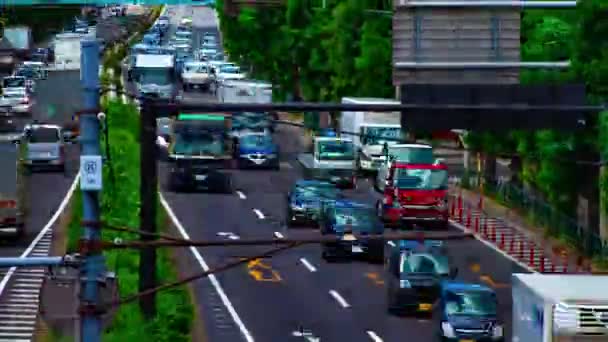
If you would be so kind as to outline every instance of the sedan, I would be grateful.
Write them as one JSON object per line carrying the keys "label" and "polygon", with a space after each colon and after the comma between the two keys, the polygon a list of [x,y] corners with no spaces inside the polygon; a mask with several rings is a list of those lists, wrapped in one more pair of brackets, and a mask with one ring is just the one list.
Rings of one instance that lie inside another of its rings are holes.
{"label": "sedan", "polygon": [[29,95],[24,91],[14,90],[16,91],[6,91],[0,98],[0,106],[10,106],[10,112],[18,114],[27,116],[31,115],[32,111],[33,103]]}

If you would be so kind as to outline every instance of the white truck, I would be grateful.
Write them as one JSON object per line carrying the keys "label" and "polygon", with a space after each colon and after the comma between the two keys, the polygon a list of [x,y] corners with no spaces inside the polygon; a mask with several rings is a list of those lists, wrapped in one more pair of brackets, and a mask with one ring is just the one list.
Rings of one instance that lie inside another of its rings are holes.
{"label": "white truck", "polygon": [[65,70],[76,70],[80,69],[81,47],[81,43],[82,35],[75,33],[62,33],[56,35],[52,43],[55,54],[55,65],[56,69]]}
{"label": "white truck", "polygon": [[352,140],[348,138],[318,136],[313,138],[312,145],[313,149],[312,153],[305,153],[299,154],[297,158],[299,163],[304,167],[303,171],[305,178],[309,178],[325,180],[335,184],[340,187],[349,188],[356,188],[356,182],[355,157],[354,146]]}
{"label": "white truck", "polygon": [[512,296],[513,300],[512,317],[512,342],[518,342],[580,342],[608,341],[608,276],[596,275],[538,274],[512,274]]}
{"label": "white truck", "polygon": [[[376,112],[354,111],[346,111],[341,113],[340,126],[341,134],[351,136],[356,150],[356,166],[359,171],[374,172],[378,169],[385,158],[382,152],[384,144],[397,144],[403,137],[401,122],[401,114],[398,112]],[[348,104],[400,104],[396,100],[376,98],[362,98],[344,97],[341,103]]]}
{"label": "white truck", "polygon": [[195,61],[184,63],[181,74],[182,85],[185,92],[196,87],[203,91],[208,91],[215,78],[212,68],[205,62]]}
{"label": "white truck", "polygon": [[162,99],[167,99],[171,101],[175,100],[177,93],[175,78],[175,56],[171,55],[143,54],[138,54],[135,59],[135,65],[133,71],[133,79],[137,85],[138,96],[150,96]]}

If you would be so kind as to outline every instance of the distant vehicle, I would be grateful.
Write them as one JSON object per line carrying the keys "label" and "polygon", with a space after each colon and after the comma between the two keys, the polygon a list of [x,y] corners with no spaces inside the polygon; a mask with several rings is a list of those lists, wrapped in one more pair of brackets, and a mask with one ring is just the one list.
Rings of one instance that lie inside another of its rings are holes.
{"label": "distant vehicle", "polygon": [[336,200],[338,201],[325,202],[322,209],[320,224],[320,230],[322,235],[333,235],[340,238],[341,242],[326,242],[321,244],[322,252],[322,258],[329,262],[334,261],[338,257],[350,257],[356,255],[365,255],[371,262],[383,264],[384,260],[384,254],[385,244],[383,240],[358,240],[354,234],[360,235],[375,234],[383,234],[384,228],[382,223],[375,215],[373,206],[370,206],[349,200]]}
{"label": "distant vehicle", "polygon": [[438,334],[445,341],[449,340],[466,341],[495,341],[500,342],[504,341],[504,330],[503,325],[499,323],[497,315],[497,296],[494,290],[486,286],[478,284],[472,284],[454,281],[446,281],[442,283],[439,305],[439,311],[441,315]]}
{"label": "distant vehicle", "polygon": [[47,79],[48,75],[48,71],[46,67],[45,63],[36,61],[26,61],[19,67],[32,69],[35,73],[35,79]]}
{"label": "distant vehicle", "polygon": [[177,192],[203,190],[222,193],[232,193],[233,189],[232,176],[220,170],[233,167],[234,148],[231,139],[227,138],[227,133],[230,125],[230,121],[225,114],[217,113],[207,114],[179,114],[173,124],[168,160],[171,166],[168,178],[169,190]]}
{"label": "distant vehicle", "polygon": [[31,170],[44,169],[51,169],[65,172],[65,150],[66,138],[64,137],[62,127],[57,125],[45,124],[34,124],[27,125],[24,129],[24,135],[27,146],[27,151],[26,164]]}
{"label": "distant vehicle", "polygon": [[280,170],[280,152],[279,147],[268,134],[253,133],[242,136],[238,139],[238,156],[237,160],[239,168],[270,168],[276,170]]}
{"label": "distant vehicle", "polygon": [[335,185],[328,182],[313,180],[298,180],[290,191],[286,194],[286,222],[289,227],[294,227],[302,225],[312,225],[317,226],[320,220],[322,204],[325,201],[333,201],[342,197],[340,192]]}
{"label": "distant vehicle", "polygon": [[54,53],[53,49],[49,48],[37,48],[35,49],[34,49],[31,55],[31,61],[44,63],[45,64],[49,63],[54,61]]}
{"label": "distant vehicle", "polygon": [[179,30],[175,32],[174,37],[177,40],[181,40],[186,41],[191,43],[192,39],[192,32],[188,30]]}
{"label": "distant vehicle", "polygon": [[208,91],[210,86],[213,82],[215,77],[214,76],[212,68],[205,62],[185,62],[181,72],[181,76],[182,84],[184,91],[190,90],[196,87],[203,91]]}
{"label": "distant vehicle", "polygon": [[386,185],[386,181],[393,163],[432,164],[436,161],[431,145],[423,144],[395,144],[386,146],[380,154],[384,156],[381,160],[375,179],[375,187],[377,191],[382,192],[384,191]]}
{"label": "distant vehicle", "polygon": [[39,77],[39,75],[38,71],[32,68],[28,67],[19,67],[14,71],[13,76],[19,77],[23,77],[27,80],[25,82],[26,88],[30,93],[34,93],[36,88],[36,84],[35,80]]}
{"label": "distant vehicle", "polygon": [[[0,141],[0,164],[2,165],[3,177],[5,177],[0,184],[0,237],[17,239],[24,235],[26,228],[26,219],[28,215],[29,196],[30,192],[29,183],[29,178],[27,171],[22,162],[26,153],[26,146],[22,144],[18,141]],[[4,130],[3,123],[0,121],[0,131]],[[0,132],[0,136],[4,135]]]}
{"label": "distant vehicle", "polygon": [[198,58],[200,59],[204,59],[208,60],[213,56],[215,56],[218,52],[216,48],[212,48],[206,47],[208,48],[202,48],[198,50]]}
{"label": "distant vehicle", "polygon": [[313,137],[313,149],[312,153],[303,153],[298,155],[298,161],[303,166],[305,177],[330,181],[341,187],[352,188],[356,188],[355,154],[352,140],[338,137]]}
{"label": "distant vehicle", "polygon": [[421,164],[415,164],[399,162],[392,162],[387,178],[382,200],[378,200],[376,204],[378,216],[388,225],[395,227],[405,227],[409,228],[414,225],[444,230],[449,228],[448,187],[448,172],[447,167],[444,163]]}
{"label": "distant vehicle", "polygon": [[32,112],[33,102],[26,90],[20,89],[10,89],[5,91],[0,97],[0,107],[10,107],[9,111],[12,113],[21,115],[22,116],[31,116]]}
{"label": "distant vehicle", "polygon": [[440,296],[441,283],[445,280],[454,279],[458,272],[457,268],[451,267],[449,259],[443,247],[442,241],[432,240],[424,240],[424,242],[409,240],[400,240],[391,248],[388,260],[386,281],[387,285],[387,311],[392,314],[413,313],[422,312],[432,314],[433,304]]}
{"label": "distant vehicle", "polygon": [[232,63],[225,63],[217,67],[216,73],[218,81],[220,84],[225,81],[230,80],[241,80],[246,78],[246,74],[242,73],[240,67]]}
{"label": "distant vehicle", "polygon": [[241,137],[246,135],[255,133],[259,134],[270,135],[272,132],[272,124],[265,113],[259,113],[241,112],[243,113],[233,114],[231,130],[228,135],[237,140]]}
{"label": "distant vehicle", "polygon": [[166,32],[169,29],[170,25],[170,18],[167,16],[159,16],[157,20],[158,25],[162,28],[162,30]]}
{"label": "distant vehicle", "polygon": [[147,33],[149,34],[145,34],[142,39],[142,43],[148,45],[155,45],[153,46],[159,45],[161,44],[161,40],[159,35],[153,34]]}

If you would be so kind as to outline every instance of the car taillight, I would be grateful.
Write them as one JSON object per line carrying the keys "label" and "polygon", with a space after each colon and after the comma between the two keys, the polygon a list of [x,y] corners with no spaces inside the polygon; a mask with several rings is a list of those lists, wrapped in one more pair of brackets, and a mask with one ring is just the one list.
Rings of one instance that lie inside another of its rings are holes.
{"label": "car taillight", "polygon": [[20,104],[29,104],[29,98],[25,97],[27,98],[22,99],[22,102],[21,100]]}
{"label": "car taillight", "polygon": [[0,201],[0,208],[4,209],[5,208],[16,208],[17,202],[13,200],[4,200]]}

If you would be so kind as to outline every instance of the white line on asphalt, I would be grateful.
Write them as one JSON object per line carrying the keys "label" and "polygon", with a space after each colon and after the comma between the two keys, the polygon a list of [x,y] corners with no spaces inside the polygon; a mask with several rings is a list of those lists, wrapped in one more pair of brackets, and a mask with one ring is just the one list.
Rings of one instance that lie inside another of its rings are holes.
{"label": "white line on asphalt", "polygon": [[11,289],[11,292],[20,293],[39,293],[39,291],[38,290],[24,289]]}
{"label": "white line on asphalt", "polygon": [[[518,260],[514,257],[503,251],[497,247],[493,244],[481,238],[476,234],[474,234],[475,238],[483,244],[492,249],[496,251],[506,258],[510,260],[518,265],[523,268],[532,273],[538,273],[537,271],[528,265]],[[457,222],[450,220],[450,223],[457,228],[465,232],[469,231],[466,227]]]}
{"label": "white line on asphalt", "polygon": [[39,298],[39,295],[37,294],[14,294],[10,296],[13,298]]}
{"label": "white line on asphalt", "polygon": [[[224,291],[215,274],[211,274],[207,277],[216,291],[224,305],[247,342],[254,342],[254,339],[250,332],[244,324],[227,295]],[[172,210],[162,193],[159,192],[159,198],[162,205],[170,218],[182,237],[187,240],[191,240],[187,232]],[[195,246],[190,246],[189,249],[205,273],[210,270],[208,265],[198,250]]]}
{"label": "white line on asphalt", "polygon": [[329,293],[343,308],[349,308],[350,306],[350,305],[338,292],[334,290],[330,290]]}
{"label": "white line on asphalt", "polygon": [[[75,190],[79,179],[81,174],[77,174],[72,183],[72,184],[57,210],[51,218],[34,239],[20,257],[20,258],[24,258],[28,256],[45,234],[50,230],[61,214],[67,205],[71,197]],[[0,282],[0,295],[3,293],[9,281],[17,269],[17,267],[11,267],[8,271],[4,276]]]}
{"label": "white line on asphalt", "polygon": [[264,219],[265,217],[263,213],[258,209],[253,209],[254,213],[258,216],[259,219]]}
{"label": "white line on asphalt", "polygon": [[367,333],[370,338],[375,342],[383,342],[383,339],[378,336],[374,331],[368,330]]}
{"label": "white line on asphalt", "polygon": [[392,247],[395,247],[396,246],[394,242],[392,241],[388,241],[387,244]]}
{"label": "white line on asphalt", "polygon": [[245,194],[244,193],[240,191],[236,191],[236,195],[237,194],[239,198],[243,200],[247,198]]}
{"label": "white line on asphalt", "polygon": [[36,309],[16,309],[3,306],[1,307],[0,308],[0,312],[11,313],[16,313],[20,314],[27,313],[34,314],[38,313],[38,310]]}
{"label": "white line on asphalt", "polygon": [[3,303],[3,306],[17,308],[28,308],[37,309],[39,305],[35,304],[26,304],[8,303]]}
{"label": "white line on asphalt", "polygon": [[12,326],[27,325],[35,325],[37,321],[33,320],[13,320],[11,321],[2,321],[1,323],[4,325]]}
{"label": "white line on asphalt", "polygon": [[36,315],[28,315],[10,314],[0,314],[0,319],[23,319],[34,320],[36,319]]}
{"label": "white line on asphalt", "polygon": [[22,326],[0,326],[0,330],[11,331],[33,331],[34,329],[34,327]]}
{"label": "white line on asphalt", "polygon": [[273,233],[275,237],[279,239],[283,239],[284,237],[285,236],[281,233],[277,231],[278,232],[275,232]]}
{"label": "white line on asphalt", "polygon": [[311,272],[316,272],[317,270],[309,261],[304,258],[299,258],[300,262]]}

